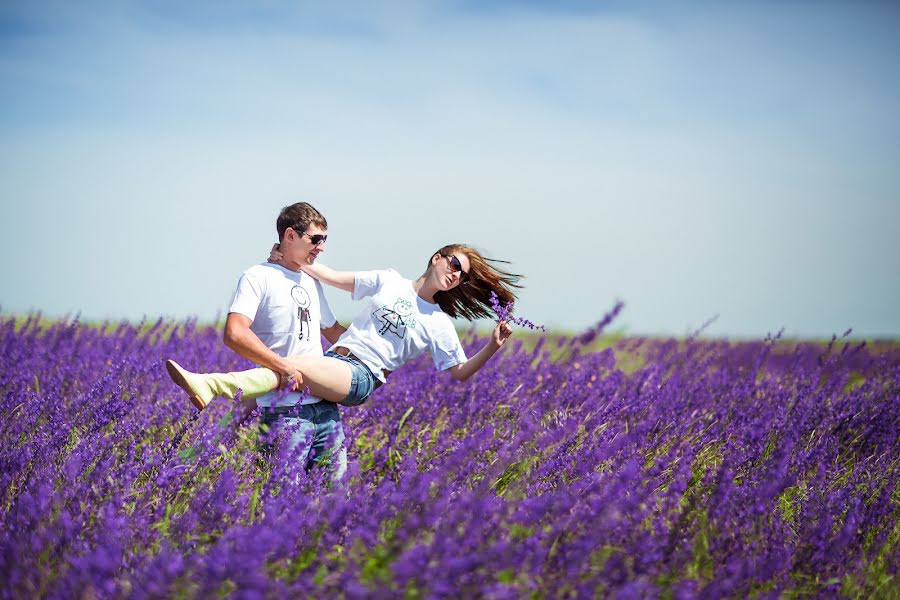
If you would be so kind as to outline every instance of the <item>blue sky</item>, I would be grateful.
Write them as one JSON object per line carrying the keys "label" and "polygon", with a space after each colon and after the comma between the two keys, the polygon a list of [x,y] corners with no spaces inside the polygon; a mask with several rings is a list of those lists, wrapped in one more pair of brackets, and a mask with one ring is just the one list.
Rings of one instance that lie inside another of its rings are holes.
{"label": "blue sky", "polygon": [[[302,3],[272,2],[5,2],[0,7],[0,170],[2,281],[0,307],[6,313],[39,309],[52,316],[79,313],[86,318],[215,317],[224,313],[240,271],[264,258],[274,238],[274,219],[282,205],[302,200],[314,203],[330,220],[330,239],[322,261],[338,269],[394,268],[414,278],[433,249],[451,241],[469,241],[528,276],[517,311],[536,322],[577,331],[599,320],[618,298],[627,305],[616,325],[632,333],[686,334],[718,314],[709,335],[760,336],[783,327],[788,335],[825,336],[851,328],[860,336],[900,336],[900,84],[894,58],[900,55],[900,9],[894,3],[768,2],[641,2],[470,2]],[[351,317],[354,304],[338,292],[328,295],[339,317]]]}

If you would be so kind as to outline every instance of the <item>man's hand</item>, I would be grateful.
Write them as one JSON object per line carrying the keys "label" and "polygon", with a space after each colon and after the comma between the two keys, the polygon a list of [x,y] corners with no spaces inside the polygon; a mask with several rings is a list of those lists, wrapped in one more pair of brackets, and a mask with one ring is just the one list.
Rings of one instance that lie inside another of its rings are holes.
{"label": "man's hand", "polygon": [[321,328],[321,335],[332,344],[336,344],[341,335],[348,329],[340,323],[335,321],[335,324],[327,328]]}
{"label": "man's hand", "polygon": [[305,387],[303,384],[303,375],[296,369],[291,373],[285,374],[281,374],[280,389],[287,389],[294,392],[300,392],[304,391]]}

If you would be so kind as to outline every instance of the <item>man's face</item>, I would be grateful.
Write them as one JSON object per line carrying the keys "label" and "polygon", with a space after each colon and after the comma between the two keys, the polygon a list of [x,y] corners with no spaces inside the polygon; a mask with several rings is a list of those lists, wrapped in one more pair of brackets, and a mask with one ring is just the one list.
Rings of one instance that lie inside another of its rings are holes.
{"label": "man's face", "polygon": [[[319,237],[327,235],[327,230],[316,225],[311,224],[305,232],[294,231],[292,228],[287,230],[284,240],[281,245],[283,256],[283,261],[288,268],[293,267],[298,269],[304,265],[313,264],[318,256],[325,248],[325,240]],[[314,243],[315,239],[319,243]]]}

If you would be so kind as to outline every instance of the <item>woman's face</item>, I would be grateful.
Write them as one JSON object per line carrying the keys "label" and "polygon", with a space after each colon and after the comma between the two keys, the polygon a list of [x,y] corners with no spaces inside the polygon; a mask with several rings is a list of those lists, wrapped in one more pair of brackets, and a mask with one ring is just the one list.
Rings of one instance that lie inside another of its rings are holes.
{"label": "woman's face", "polygon": [[471,265],[467,256],[462,252],[457,252],[444,255],[436,254],[432,261],[432,269],[438,288],[445,291],[455,288],[468,278],[469,269]]}

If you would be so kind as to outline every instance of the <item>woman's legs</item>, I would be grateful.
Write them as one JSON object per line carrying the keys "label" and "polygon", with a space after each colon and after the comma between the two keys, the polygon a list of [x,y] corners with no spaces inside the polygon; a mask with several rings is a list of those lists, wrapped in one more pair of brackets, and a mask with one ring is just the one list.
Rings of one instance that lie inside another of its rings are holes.
{"label": "woman's legs", "polygon": [[302,377],[302,387],[309,388],[311,395],[333,402],[341,402],[349,393],[352,380],[352,370],[346,362],[335,358],[324,356],[295,355],[287,358]]}
{"label": "woman's legs", "polygon": [[168,372],[173,381],[187,393],[191,401],[197,409],[203,410],[215,396],[223,396],[232,400],[240,389],[243,393],[243,398],[249,400],[263,395],[278,388],[280,381],[280,376],[270,369],[264,368],[258,368],[240,372],[199,374],[188,371],[172,360],[167,360],[166,367]]}
{"label": "woman's legs", "polygon": [[[174,382],[187,393],[195,407],[202,411],[215,396],[223,396],[232,400],[240,388],[243,392],[243,397],[248,400],[278,389],[281,379],[279,374],[267,368],[258,368],[240,372],[199,374],[188,371],[170,359],[166,364],[167,371]],[[346,397],[350,389],[352,374],[350,367],[343,361],[328,357],[297,355],[288,358],[302,377],[301,386],[310,390],[311,394],[333,402],[338,402]]]}

